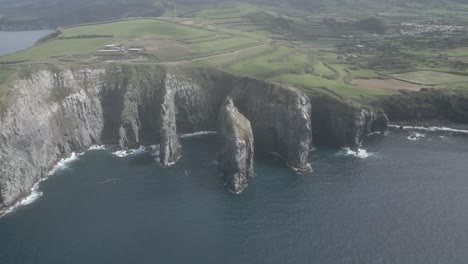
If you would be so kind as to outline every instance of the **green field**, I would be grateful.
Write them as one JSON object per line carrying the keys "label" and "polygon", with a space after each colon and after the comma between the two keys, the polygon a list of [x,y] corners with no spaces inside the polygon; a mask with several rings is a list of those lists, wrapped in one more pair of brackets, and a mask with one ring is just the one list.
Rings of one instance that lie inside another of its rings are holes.
{"label": "green field", "polygon": [[76,55],[87,54],[96,50],[102,47],[108,43],[112,39],[108,38],[85,38],[81,39],[58,39],[49,41],[32,47],[23,51],[15,53],[0,57],[0,61],[18,61],[38,59],[43,59],[56,56],[72,55]]}
{"label": "green field", "polygon": [[287,72],[296,71],[302,71],[310,67],[311,62],[306,54],[298,52],[291,48],[281,46],[271,53],[257,57],[249,58],[229,66],[227,69],[230,72],[241,75],[248,75],[252,76],[269,75],[281,71]]}
{"label": "green field", "polygon": [[191,38],[205,36],[213,34],[213,32],[173,23],[155,19],[135,19],[131,20],[126,20],[109,23],[95,24],[66,28],[62,30],[64,36],[102,35],[112,35],[116,37],[125,37],[132,38],[146,36],[155,36],[175,39],[184,38]]}
{"label": "green field", "polygon": [[382,75],[377,73],[376,71],[368,69],[360,69],[358,70],[350,70],[350,72],[351,74],[354,79],[378,79],[383,77]]}
{"label": "green field", "polygon": [[191,45],[193,48],[202,53],[204,53],[222,50],[227,50],[235,48],[242,47],[258,43],[258,41],[257,40],[245,37],[235,37],[233,38],[219,39],[211,41],[202,42]]}
{"label": "green field", "polygon": [[447,83],[453,83],[468,82],[468,76],[464,76],[447,73],[442,72],[428,71],[419,71],[415,72],[411,72],[400,74],[394,74],[391,76],[397,79],[414,83],[419,84],[433,85],[437,85]]}
{"label": "green field", "polygon": [[336,73],[333,71],[322,62],[324,61],[317,61],[317,63],[315,63],[313,67],[314,71],[314,74],[324,77],[322,76],[330,76]]}
{"label": "green field", "polygon": [[[134,18],[62,28],[59,36],[20,52],[0,57],[0,62],[28,61],[33,62],[61,63],[66,60],[75,62],[98,63],[106,61],[118,61],[124,63],[137,63],[183,65],[195,65],[220,69],[237,75],[254,77],[329,92],[333,94],[351,98],[395,94],[402,84],[394,82],[394,87],[378,89],[364,88],[375,86],[357,82],[352,83],[352,79],[384,79],[393,77],[400,80],[439,88],[468,87],[468,49],[466,45],[468,36],[461,32],[447,32],[452,38],[439,38],[440,33],[418,35],[409,37],[398,34],[401,21],[426,23],[431,14],[448,19],[446,14],[462,17],[454,10],[434,9],[433,13],[417,11],[417,16],[411,17],[410,8],[418,9],[420,4],[405,8],[385,4],[385,12],[355,15],[356,1],[346,0],[341,5],[325,3],[320,10],[309,11],[292,9],[282,6],[259,5],[240,3],[224,3],[195,7],[186,6],[182,14],[172,9],[159,18]],[[384,34],[374,34],[357,26],[358,22],[374,16],[389,25],[391,38]],[[95,51],[103,48],[107,44],[120,44],[122,49],[112,57]],[[129,47],[142,47],[142,52],[130,52]],[[7,82],[7,78],[0,73],[0,81]],[[358,2],[371,4],[368,0]]]}
{"label": "green field", "polygon": [[468,47],[460,47],[462,48],[450,49],[443,53],[447,53],[450,56],[458,57],[459,56],[468,56]]}
{"label": "green field", "polygon": [[6,96],[8,92],[9,88],[8,82],[9,84],[9,82],[15,74],[16,71],[11,69],[5,68],[0,68],[0,113],[3,111],[6,106],[8,101]]}
{"label": "green field", "polygon": [[14,70],[10,69],[6,69],[0,68],[0,85],[2,85],[6,83],[15,72]]}
{"label": "green field", "polygon": [[264,45],[262,46],[254,47],[242,50],[238,52],[234,53],[230,53],[209,58],[196,60],[196,64],[197,63],[201,65],[204,66],[223,67],[228,66],[244,60],[249,59],[260,56],[263,54],[268,54],[274,51],[274,47]]}
{"label": "green field", "polygon": [[300,75],[294,74],[283,74],[273,78],[273,80],[301,86],[305,87],[314,88],[325,88],[345,97],[358,97],[362,95],[369,96],[374,96],[391,95],[399,92],[389,90],[379,89],[371,89],[363,88],[351,85],[338,81],[325,79],[317,76],[310,75],[304,74]]}

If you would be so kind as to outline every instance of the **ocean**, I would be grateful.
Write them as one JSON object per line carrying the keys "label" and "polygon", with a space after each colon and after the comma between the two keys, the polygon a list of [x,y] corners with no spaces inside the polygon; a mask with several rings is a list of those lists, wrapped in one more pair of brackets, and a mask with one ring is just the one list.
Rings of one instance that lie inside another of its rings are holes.
{"label": "ocean", "polygon": [[310,162],[314,170],[310,175],[298,175],[272,156],[256,156],[255,177],[245,192],[239,195],[234,195],[224,190],[216,159],[216,137],[211,135],[183,138],[183,157],[175,166],[163,170],[155,161],[156,148],[149,152],[140,150],[131,155],[122,155],[114,147],[96,148],[62,162],[19,207],[0,219],[0,263],[32,263],[36,264],[65,263],[198,263],[202,264],[235,263],[319,263],[323,264],[358,263],[406,263],[410,264],[449,263],[464,263],[468,257],[468,158],[468,134],[447,131],[401,130],[392,128],[387,135],[370,135],[358,154],[346,149],[319,148],[311,152]]}

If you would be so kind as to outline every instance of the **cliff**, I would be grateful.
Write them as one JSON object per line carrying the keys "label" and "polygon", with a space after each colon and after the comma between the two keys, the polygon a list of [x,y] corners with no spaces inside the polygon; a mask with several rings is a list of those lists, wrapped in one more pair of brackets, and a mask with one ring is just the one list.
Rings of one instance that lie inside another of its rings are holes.
{"label": "cliff", "polygon": [[[152,65],[107,65],[103,67],[94,67],[56,70],[46,68],[25,74],[11,84],[11,91],[6,108],[0,114],[0,208],[10,206],[22,196],[28,193],[33,184],[45,176],[58,160],[75,152],[82,152],[95,144],[115,144],[124,149],[137,147],[143,145],[160,144],[160,161],[162,166],[172,165],[181,156],[179,134],[216,129],[221,106],[230,95],[232,102],[244,123],[250,122],[257,152],[275,153],[300,173],[310,172],[307,160],[313,132],[320,141],[325,133],[332,135],[327,142],[338,146],[357,145],[365,134],[372,131],[379,115],[372,111],[356,107],[351,111],[342,103],[317,100],[301,91],[251,78],[241,78],[218,71],[195,68],[181,68]],[[252,140],[230,126],[232,130],[224,129],[226,135],[235,135],[246,144],[246,159],[239,160],[238,170],[246,171],[245,178],[250,178],[251,154],[250,147]],[[230,189],[239,190],[244,184],[244,178],[237,178]],[[231,147],[231,155],[236,156],[237,149]]]}
{"label": "cliff", "polygon": [[322,94],[309,93],[308,95],[313,107],[311,118],[313,130],[314,145],[324,145],[336,147],[348,147],[355,150],[359,147],[366,135],[375,132],[384,132],[387,128],[388,119],[385,113],[379,108],[364,107],[352,102],[341,100]]}
{"label": "cliff", "polygon": [[248,119],[237,110],[230,96],[221,108],[219,115],[218,135],[219,151],[219,159],[225,184],[230,192],[237,193],[241,192],[247,187],[249,179],[253,178],[254,173],[253,169],[254,147],[253,143],[254,141],[251,125]]}
{"label": "cliff", "polygon": [[[103,128],[103,111],[99,96],[97,81],[102,72],[82,70],[75,75],[70,71],[55,73],[48,71],[40,71],[29,78],[16,81],[13,85],[15,92],[7,111],[3,116],[0,123],[0,201],[3,206],[9,206],[17,199],[28,192],[35,182],[44,177],[59,159],[74,152],[82,152],[92,145],[101,143],[101,135]],[[86,89],[78,79],[86,79],[90,81],[89,85]]]}
{"label": "cliff", "polygon": [[382,108],[388,116],[391,121],[398,122],[406,122],[431,123],[434,121],[443,123],[449,121],[459,123],[468,123],[468,92],[464,89],[423,89],[418,92],[410,92],[385,98],[376,102],[375,105]]}
{"label": "cliff", "polygon": [[262,81],[246,78],[241,81],[238,87],[231,95],[239,111],[251,122],[256,146],[264,152],[275,153],[284,160],[290,166],[301,173],[309,173],[311,169],[307,162],[308,154],[310,150],[312,137],[312,128],[310,119],[311,109],[311,105],[307,97],[302,93],[293,89],[280,86]]}

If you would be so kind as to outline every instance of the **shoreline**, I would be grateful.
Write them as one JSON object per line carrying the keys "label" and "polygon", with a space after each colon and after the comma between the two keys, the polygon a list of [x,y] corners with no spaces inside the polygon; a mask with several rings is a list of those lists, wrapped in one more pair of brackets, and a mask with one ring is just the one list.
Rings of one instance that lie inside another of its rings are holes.
{"label": "shoreline", "polygon": [[[14,211],[18,208],[24,205],[27,205],[32,203],[42,196],[42,192],[39,191],[40,183],[48,179],[60,168],[67,165],[67,163],[75,161],[78,157],[91,150],[99,150],[108,149],[109,145],[93,145],[85,151],[81,153],[77,153],[73,152],[69,157],[60,159],[47,174],[46,176],[38,180],[31,188],[29,192],[21,196],[16,202],[9,206],[2,205],[0,208],[0,218],[1,218],[15,212]],[[407,129],[431,131],[450,132],[465,134],[468,134],[468,124],[457,123],[446,120],[425,120],[423,121],[409,121],[389,122],[388,128],[395,129]],[[200,131],[200,132],[178,135],[183,139],[211,135],[215,135],[217,131]],[[133,149],[124,156],[126,156],[138,153],[138,150],[146,150],[147,147],[142,146],[138,149]],[[151,146],[149,146],[153,151],[158,149],[155,144]],[[121,158],[117,153],[118,152],[112,152],[111,154]],[[355,157],[363,158],[359,156],[359,151],[357,151]],[[128,150],[119,150],[122,151],[130,151]],[[347,155],[351,155],[348,151]]]}
{"label": "shoreline", "polygon": [[447,120],[423,120],[421,121],[390,121],[388,127],[391,128],[416,129],[423,130],[438,131],[457,132],[464,133],[468,133],[468,124],[460,123]]}

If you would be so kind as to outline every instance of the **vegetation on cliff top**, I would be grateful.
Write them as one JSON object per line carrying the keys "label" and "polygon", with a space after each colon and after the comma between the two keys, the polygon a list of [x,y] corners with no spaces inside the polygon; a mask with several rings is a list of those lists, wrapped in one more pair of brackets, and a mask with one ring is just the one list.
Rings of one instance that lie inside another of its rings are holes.
{"label": "vegetation on cliff top", "polygon": [[[129,19],[66,27],[27,50],[0,57],[0,66],[23,68],[31,64],[43,63],[73,65],[114,63],[135,64],[192,65],[220,69],[236,75],[253,77],[311,90],[346,100],[350,99],[361,102],[368,102],[380,97],[397,94],[399,89],[440,88],[465,88],[468,74],[468,54],[466,48],[468,37],[453,21],[457,21],[463,25],[462,19],[452,9],[442,13],[435,9],[418,10],[412,17],[391,12],[402,8],[387,6],[384,2],[372,3],[365,1],[347,1],[340,6],[330,1],[320,7],[320,14],[310,10],[242,3],[222,3],[190,8],[181,2],[176,14],[173,8],[166,9],[166,16],[158,19],[152,18]],[[359,16],[352,15],[344,7],[352,9],[361,5],[368,6],[367,10],[385,10],[386,12],[363,13]],[[454,15],[451,20],[443,20],[447,25],[438,27],[427,18],[445,18],[448,14]],[[468,7],[458,4],[461,11]],[[418,9],[416,4],[406,9]],[[302,6],[299,0],[295,5]]]}

